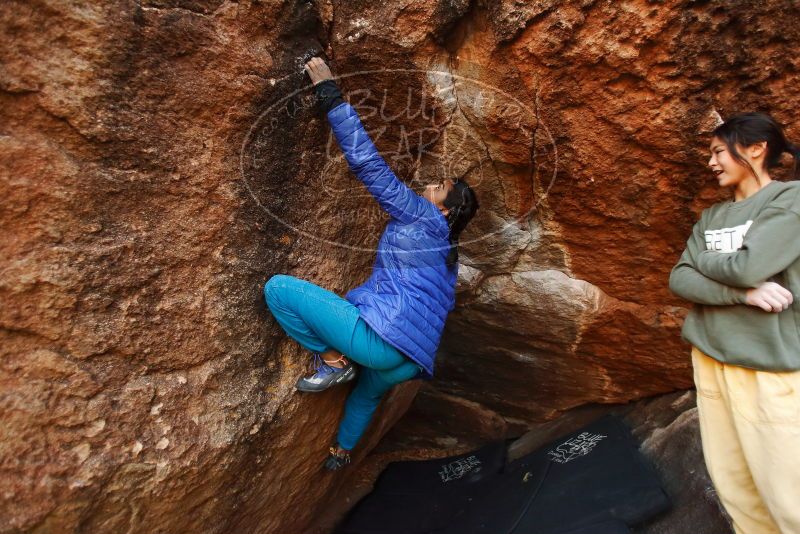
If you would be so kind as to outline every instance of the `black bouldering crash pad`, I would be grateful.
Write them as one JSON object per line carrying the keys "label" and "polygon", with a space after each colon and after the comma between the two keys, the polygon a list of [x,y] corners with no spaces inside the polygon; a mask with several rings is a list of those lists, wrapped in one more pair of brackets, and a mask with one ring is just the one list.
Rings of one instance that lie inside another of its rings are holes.
{"label": "black bouldering crash pad", "polygon": [[506,445],[502,443],[491,444],[473,453],[450,458],[420,462],[399,462],[390,464],[376,483],[375,489],[356,506],[338,531],[344,534],[390,533],[458,533],[615,534],[629,531],[628,527],[645,521],[669,508],[669,502],[652,468],[638,450],[638,446],[625,425],[617,417],[607,416],[510,464],[505,464]]}

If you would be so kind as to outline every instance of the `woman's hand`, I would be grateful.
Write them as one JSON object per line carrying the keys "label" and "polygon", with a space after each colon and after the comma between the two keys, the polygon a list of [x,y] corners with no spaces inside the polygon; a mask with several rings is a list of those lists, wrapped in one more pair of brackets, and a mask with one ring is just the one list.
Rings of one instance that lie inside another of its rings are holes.
{"label": "woman's hand", "polygon": [[304,70],[308,73],[313,85],[316,85],[320,82],[333,79],[333,76],[327,64],[319,57],[314,57],[305,64]]}
{"label": "woman's hand", "polygon": [[767,312],[773,312],[778,313],[788,308],[793,303],[793,297],[792,293],[778,284],[773,282],[764,282],[759,287],[747,290],[746,295],[746,304],[758,307]]}

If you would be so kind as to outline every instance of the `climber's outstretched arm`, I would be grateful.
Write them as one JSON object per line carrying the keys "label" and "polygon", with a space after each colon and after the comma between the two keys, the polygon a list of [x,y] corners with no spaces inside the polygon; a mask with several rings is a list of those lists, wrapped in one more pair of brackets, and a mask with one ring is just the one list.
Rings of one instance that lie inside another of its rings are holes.
{"label": "climber's outstretched arm", "polygon": [[398,179],[381,156],[362,124],[355,109],[342,99],[332,80],[332,76],[327,66],[320,58],[314,58],[306,64],[306,70],[318,91],[318,96],[323,103],[330,106],[327,115],[335,136],[351,170],[390,216],[404,223],[409,223],[429,214],[433,205],[418,195]]}

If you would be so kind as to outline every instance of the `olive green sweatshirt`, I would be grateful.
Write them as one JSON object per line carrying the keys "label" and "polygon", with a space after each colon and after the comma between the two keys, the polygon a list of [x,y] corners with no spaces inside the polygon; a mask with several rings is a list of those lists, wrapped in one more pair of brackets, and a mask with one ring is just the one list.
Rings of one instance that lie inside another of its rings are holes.
{"label": "olive green sweatshirt", "polygon": [[[685,339],[713,358],[725,363],[761,370],[781,371],[800,370],[800,181],[780,182],[773,181],[748,198],[737,202],[721,202],[705,210],[687,243],[687,247],[671,273],[669,284],[673,293],[696,304],[686,318],[682,333]],[[745,304],[746,289],[756,287],[766,281],[772,281],[789,290],[794,296],[794,303],[784,312],[772,313]]]}

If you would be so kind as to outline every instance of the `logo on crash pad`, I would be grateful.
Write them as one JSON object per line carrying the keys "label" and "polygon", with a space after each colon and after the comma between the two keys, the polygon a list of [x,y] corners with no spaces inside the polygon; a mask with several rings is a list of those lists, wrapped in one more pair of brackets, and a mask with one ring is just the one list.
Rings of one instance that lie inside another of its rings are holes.
{"label": "logo on crash pad", "polygon": [[442,481],[444,483],[460,479],[467,474],[471,472],[478,472],[481,468],[481,461],[474,455],[466,458],[459,459],[444,465],[439,473]]}
{"label": "logo on crash pad", "polygon": [[564,464],[575,459],[589,454],[598,443],[607,436],[599,434],[592,434],[587,432],[583,432],[576,437],[570,439],[559,445],[554,449],[548,452],[548,454],[553,462]]}

